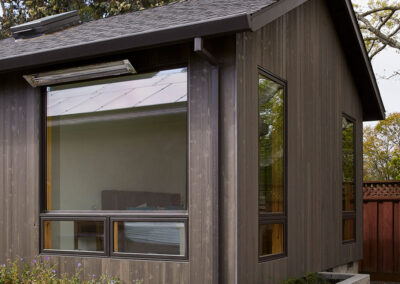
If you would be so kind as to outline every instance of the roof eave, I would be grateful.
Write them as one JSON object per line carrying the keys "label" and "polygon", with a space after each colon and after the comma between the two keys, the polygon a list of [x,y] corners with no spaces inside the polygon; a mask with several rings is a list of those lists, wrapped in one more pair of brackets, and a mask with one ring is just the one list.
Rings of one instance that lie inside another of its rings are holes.
{"label": "roof eave", "polygon": [[3,73],[39,67],[50,64],[54,64],[74,60],[79,60],[93,57],[101,55],[113,54],[124,51],[177,42],[192,39],[195,37],[199,37],[220,35],[240,31],[251,30],[251,20],[248,14],[244,13],[238,15],[194,23],[194,24],[183,25],[126,36],[117,37],[106,40],[92,42],[85,44],[44,51],[36,53],[22,55],[6,58],[0,60],[0,72]]}
{"label": "roof eave", "polygon": [[362,35],[351,3],[349,0],[337,1],[331,1],[327,0],[326,2],[329,8],[345,53],[347,59],[355,80],[356,85],[360,94],[363,105],[363,117],[364,121],[380,120],[385,119],[385,110],[377,83],[369,57],[365,47]]}

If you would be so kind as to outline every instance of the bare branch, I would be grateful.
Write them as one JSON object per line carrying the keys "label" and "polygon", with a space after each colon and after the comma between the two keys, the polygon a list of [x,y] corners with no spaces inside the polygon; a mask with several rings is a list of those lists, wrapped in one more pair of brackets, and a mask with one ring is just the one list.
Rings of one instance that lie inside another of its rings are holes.
{"label": "bare branch", "polygon": [[371,61],[372,60],[374,56],[375,56],[385,48],[386,48],[387,45],[383,44],[385,45],[383,45],[371,53],[369,57],[370,57]]}
{"label": "bare branch", "polygon": [[357,13],[356,12],[356,16],[359,21],[360,21],[366,26],[367,30],[376,35],[382,43],[386,45],[400,50],[400,42],[395,40],[395,39],[385,34],[373,26],[368,19]]}
{"label": "bare branch", "polygon": [[399,10],[400,10],[400,6],[383,6],[385,7],[381,7],[373,9],[372,9],[361,14],[360,15],[360,16],[365,17],[372,14],[383,11],[390,11],[395,12]]}
{"label": "bare branch", "polygon": [[379,25],[377,28],[378,30],[382,30],[381,29],[396,12],[397,11],[393,11],[393,9],[390,14],[386,17],[385,18]]}

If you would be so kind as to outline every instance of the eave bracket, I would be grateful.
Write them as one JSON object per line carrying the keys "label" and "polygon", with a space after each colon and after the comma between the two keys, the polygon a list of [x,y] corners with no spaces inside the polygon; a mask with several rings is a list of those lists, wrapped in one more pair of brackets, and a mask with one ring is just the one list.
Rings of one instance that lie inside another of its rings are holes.
{"label": "eave bracket", "polygon": [[194,38],[194,52],[196,53],[208,61],[211,65],[218,66],[218,62],[216,58],[206,49],[204,48],[203,43],[203,38],[199,37],[195,37],[197,38]]}

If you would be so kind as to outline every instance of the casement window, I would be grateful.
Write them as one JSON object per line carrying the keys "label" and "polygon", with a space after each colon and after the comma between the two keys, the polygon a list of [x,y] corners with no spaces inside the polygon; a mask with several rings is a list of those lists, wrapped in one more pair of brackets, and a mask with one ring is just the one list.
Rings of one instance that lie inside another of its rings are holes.
{"label": "casement window", "polygon": [[342,210],[343,220],[342,224],[343,234],[343,242],[350,242],[355,241],[356,215],[356,196],[355,171],[356,167],[355,148],[355,120],[346,115],[342,115]]}
{"label": "casement window", "polygon": [[188,92],[186,67],[158,72],[48,87],[45,95],[43,124],[45,129],[43,175],[44,180],[41,219],[41,253],[114,256],[120,257],[170,259],[187,259],[188,220],[187,209],[187,132]]}
{"label": "casement window", "polygon": [[286,176],[285,172],[286,156],[286,126],[285,111],[286,83],[282,80],[259,68],[258,89],[259,108],[258,113],[259,117],[258,134],[259,139],[258,144],[258,163],[259,169],[258,173],[259,207],[258,253],[260,261],[286,256],[287,217],[286,202],[287,198],[286,193]]}

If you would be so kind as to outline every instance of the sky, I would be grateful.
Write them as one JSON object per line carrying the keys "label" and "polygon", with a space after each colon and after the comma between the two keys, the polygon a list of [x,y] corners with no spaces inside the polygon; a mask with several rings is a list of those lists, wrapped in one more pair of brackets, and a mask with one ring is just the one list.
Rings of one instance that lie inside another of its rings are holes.
{"label": "sky", "polygon": [[[395,70],[400,71],[400,53],[392,48],[388,48],[383,51],[374,57],[372,61],[372,65],[375,73],[382,98],[386,111],[387,115],[394,112],[400,112],[400,76],[395,77],[397,78],[385,79],[381,77],[392,75]],[[353,3],[356,3],[364,7],[370,0],[352,0]],[[366,125],[374,126],[377,122],[369,122],[363,124]]]}

